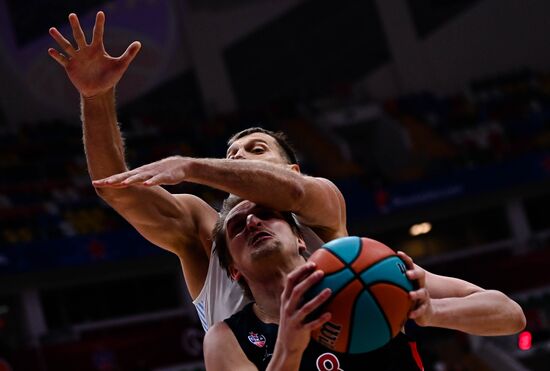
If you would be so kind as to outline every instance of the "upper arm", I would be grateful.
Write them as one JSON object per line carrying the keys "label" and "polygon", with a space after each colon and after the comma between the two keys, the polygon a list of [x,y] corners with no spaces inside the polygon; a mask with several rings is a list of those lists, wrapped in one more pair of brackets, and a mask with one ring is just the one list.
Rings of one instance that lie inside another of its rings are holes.
{"label": "upper arm", "polygon": [[217,217],[216,211],[197,197],[192,195],[174,195],[159,186],[149,187],[134,186],[120,189],[106,189],[96,188],[99,195],[134,227],[147,239],[154,244],[179,255],[182,246],[191,245],[198,245],[206,253],[206,246],[201,246],[203,238],[204,231],[212,228]]}
{"label": "upper arm", "polygon": [[347,236],[346,217],[346,206],[344,198],[339,189],[330,180],[323,178],[304,176],[303,185],[303,195],[300,200],[294,211],[299,217],[302,223],[314,229],[318,233],[322,240],[327,241],[340,237]]}
{"label": "upper arm", "polygon": [[435,299],[454,297],[464,297],[474,293],[484,291],[484,289],[469,282],[456,278],[445,276],[437,275],[430,272],[426,271],[426,287],[431,297]]}
{"label": "upper arm", "polygon": [[247,357],[240,346],[232,331],[225,322],[218,322],[208,330],[205,336],[203,349],[205,364],[207,370],[230,370],[257,371],[256,367]]}
{"label": "upper arm", "polygon": [[211,207],[198,197],[189,194],[173,195],[161,187],[134,187],[106,190],[98,189],[100,196],[131,224],[141,235],[152,243],[174,253],[179,257],[187,286],[192,297],[196,297],[202,288],[207,274],[211,247],[211,232],[217,218],[217,212]]}

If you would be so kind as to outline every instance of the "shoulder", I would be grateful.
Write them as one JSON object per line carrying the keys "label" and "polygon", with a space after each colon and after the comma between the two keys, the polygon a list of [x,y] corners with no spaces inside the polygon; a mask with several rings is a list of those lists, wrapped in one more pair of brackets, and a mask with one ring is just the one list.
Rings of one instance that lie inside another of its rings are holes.
{"label": "shoulder", "polygon": [[331,181],[325,178],[306,176],[310,185],[307,190],[305,199],[295,211],[302,223],[309,226],[324,241],[329,241],[333,239],[347,235],[346,220],[346,203],[342,194],[336,185]]}
{"label": "shoulder", "polygon": [[248,358],[242,349],[233,333],[225,322],[218,322],[208,330],[205,336],[204,343],[204,356],[205,364],[207,369],[226,370],[258,370]]}
{"label": "shoulder", "polygon": [[329,187],[334,190],[339,192],[339,190],[337,186],[330,180],[326,178],[320,177],[309,177],[322,184],[328,187]]}
{"label": "shoulder", "polygon": [[233,332],[229,326],[225,321],[221,321],[216,323],[211,327],[209,329],[206,333],[204,340],[205,347],[207,343],[215,345],[226,340],[223,339],[235,338]]}
{"label": "shoulder", "polygon": [[223,321],[215,324],[207,330],[205,337],[204,336],[203,348],[205,360],[210,363],[210,360],[214,362],[225,352],[240,348],[240,347],[233,333],[227,324]]}
{"label": "shoulder", "polygon": [[317,197],[312,197],[308,202],[303,205],[305,209],[298,213],[298,219],[302,224],[308,226],[323,241],[330,241],[336,238],[343,237],[348,235],[347,229],[346,202],[339,188],[331,181],[325,178],[319,177],[311,178],[317,185],[318,192],[316,192]]}
{"label": "shoulder", "polygon": [[320,177],[316,177],[306,176],[309,178],[313,181],[314,181],[320,186],[328,190],[329,190],[339,197],[343,197],[340,190],[339,189],[332,181],[326,178]]}
{"label": "shoulder", "polygon": [[343,212],[344,222],[345,226],[345,222],[346,204],[345,199],[342,193],[338,187],[333,182],[328,179],[320,177],[316,177],[315,179],[322,187],[326,189],[326,192],[330,194],[334,199],[335,204],[338,205],[338,210],[339,208],[341,215]]}
{"label": "shoulder", "polygon": [[224,321],[220,321],[211,326],[206,333],[204,339],[204,352],[206,357],[210,353],[219,353],[220,349],[241,348],[234,333],[227,323]]}

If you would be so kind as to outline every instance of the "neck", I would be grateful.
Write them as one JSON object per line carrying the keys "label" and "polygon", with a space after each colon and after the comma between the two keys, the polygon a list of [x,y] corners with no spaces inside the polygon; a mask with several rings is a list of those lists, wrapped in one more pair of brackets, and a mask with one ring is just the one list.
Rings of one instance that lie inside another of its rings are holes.
{"label": "neck", "polygon": [[278,323],[280,306],[280,295],[281,295],[285,285],[287,272],[283,271],[280,271],[275,274],[271,274],[264,280],[260,281],[256,281],[250,286],[255,302],[255,310],[258,317],[264,322]]}
{"label": "neck", "polygon": [[262,269],[262,275],[261,279],[257,278],[253,280],[249,280],[249,285],[255,301],[254,309],[256,314],[261,321],[268,323],[278,323],[280,310],[280,298],[286,283],[286,278],[288,274],[300,264],[303,264],[303,258],[299,257],[299,261],[290,262],[282,266],[273,264],[270,266],[277,266],[277,269],[272,269],[268,272]]}

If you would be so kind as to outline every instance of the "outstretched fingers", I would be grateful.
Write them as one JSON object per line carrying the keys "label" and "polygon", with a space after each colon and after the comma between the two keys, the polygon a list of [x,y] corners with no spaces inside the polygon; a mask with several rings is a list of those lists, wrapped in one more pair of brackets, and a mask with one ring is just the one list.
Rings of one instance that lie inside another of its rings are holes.
{"label": "outstretched fingers", "polygon": [[132,171],[118,174],[105,178],[97,180],[92,181],[92,184],[96,187],[124,187],[128,185],[123,183],[125,182],[124,181],[135,174],[135,172]]}
{"label": "outstretched fingers", "polygon": [[121,180],[119,183],[122,185],[130,185],[138,183],[142,184],[146,181],[151,178],[151,175],[147,173],[136,173],[136,174],[129,176],[125,179]]}
{"label": "outstretched fingers", "polygon": [[168,183],[166,178],[164,174],[158,174],[154,176],[153,176],[149,179],[143,181],[143,185],[148,186],[153,186],[165,184],[175,184],[175,182],[172,182]]}
{"label": "outstretched fingers", "polygon": [[75,51],[71,43],[54,27],[53,27],[49,29],[49,32],[52,37],[57,43],[65,53],[65,55],[72,56],[74,56],[75,52]]}
{"label": "outstretched fingers", "polygon": [[101,11],[99,11],[96,15],[96,19],[95,24],[93,30],[92,45],[101,44],[103,47],[104,24],[105,26],[105,14]]}
{"label": "outstretched fingers", "polygon": [[68,60],[65,56],[53,48],[49,48],[48,50],[48,54],[57,62],[62,66],[65,67],[67,66]]}
{"label": "outstretched fingers", "polygon": [[81,49],[87,45],[85,37],[85,35],[82,29],[78,18],[76,14],[72,13],[70,14],[69,15],[69,21],[73,34],[73,36],[76,42],[79,49]]}
{"label": "outstretched fingers", "polygon": [[119,60],[122,64],[124,69],[128,67],[128,66],[133,60],[141,48],[141,43],[138,41],[134,41],[134,42],[130,44],[126,50],[119,58]]}

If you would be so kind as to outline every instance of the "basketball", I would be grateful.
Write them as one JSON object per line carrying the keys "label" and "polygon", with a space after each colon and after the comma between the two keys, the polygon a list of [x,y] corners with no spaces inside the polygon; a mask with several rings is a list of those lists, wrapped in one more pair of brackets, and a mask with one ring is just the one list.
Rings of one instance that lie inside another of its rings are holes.
{"label": "basketball", "polygon": [[320,328],[312,332],[313,339],[332,350],[344,353],[363,353],[372,351],[384,345],[397,335],[406,320],[413,303],[407,294],[414,289],[414,284],[405,276],[406,266],[393,250],[381,243],[372,239],[356,237],[345,237],[331,241],[311,255],[309,261],[315,262],[318,268],[325,273],[323,279],[305,294],[308,301],[325,288],[329,287],[332,291],[331,297],[316,313],[331,312],[332,318]]}

